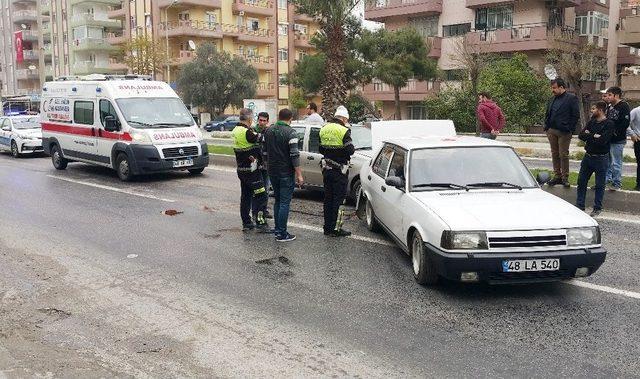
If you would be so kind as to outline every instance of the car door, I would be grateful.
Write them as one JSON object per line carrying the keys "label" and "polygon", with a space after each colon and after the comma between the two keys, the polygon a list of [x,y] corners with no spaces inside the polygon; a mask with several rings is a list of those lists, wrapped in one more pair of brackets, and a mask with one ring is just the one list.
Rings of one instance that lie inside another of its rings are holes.
{"label": "car door", "polygon": [[379,220],[386,226],[386,222],[382,208],[384,207],[384,200],[382,197],[382,188],[385,187],[385,179],[394,153],[393,146],[385,144],[376,157],[373,163],[370,171],[366,178],[360,180],[365,180],[369,189],[368,195],[373,209]]}
{"label": "car door", "polygon": [[[405,188],[398,188],[385,184],[383,180],[380,189],[380,202],[381,206],[378,215],[385,220],[384,222],[388,229],[399,239],[403,241],[403,224],[403,200],[405,196]],[[393,154],[386,177],[396,176],[402,179],[406,182],[406,173],[407,151],[396,146],[393,149]]]}
{"label": "car door", "polygon": [[0,149],[4,151],[8,150],[10,147],[10,137],[11,123],[9,118],[0,118]]}
{"label": "car door", "polygon": [[323,181],[322,168],[321,170],[320,162],[323,156],[319,153],[320,143],[320,132],[321,126],[310,125],[309,127],[307,143],[307,154],[305,160],[304,159],[307,173],[305,180],[310,185],[321,188],[324,186]]}

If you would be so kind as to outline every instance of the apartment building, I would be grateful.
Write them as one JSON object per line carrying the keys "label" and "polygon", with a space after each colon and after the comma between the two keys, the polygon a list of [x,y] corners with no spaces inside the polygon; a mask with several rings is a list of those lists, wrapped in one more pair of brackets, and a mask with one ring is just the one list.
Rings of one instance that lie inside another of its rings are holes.
{"label": "apartment building", "polygon": [[[431,45],[430,55],[437,60],[447,79],[455,80],[459,72],[459,64],[454,58],[463,35],[467,42],[476,51],[506,54],[521,52],[526,54],[532,67],[542,69],[547,51],[561,43],[569,46],[589,42],[601,47],[600,55],[604,59],[614,60],[612,71],[616,70],[618,42],[610,49],[609,35],[610,1],[619,4],[618,0],[413,0],[380,0],[365,9],[365,19],[384,23],[386,28],[391,30],[409,25],[414,26]],[[448,80],[425,82],[411,81],[401,92],[402,118],[427,118],[422,101],[426,96],[434,96]],[[364,88],[364,93],[371,101],[382,101],[384,117],[393,117],[393,90],[383,83],[376,82]],[[594,79],[589,85],[593,91],[607,84]],[[614,10],[620,12],[619,6]],[[615,72],[610,73],[615,77]]]}
{"label": "apartment building", "polygon": [[296,8],[284,0],[128,0],[119,7],[115,7],[109,14],[110,18],[123,21],[123,31],[108,33],[108,40],[111,45],[116,46],[124,43],[127,39],[142,33],[149,35],[166,46],[170,60],[169,64],[158,77],[175,85],[181,66],[194,59],[195,53],[194,47],[206,42],[212,43],[221,51],[225,51],[248,62],[258,71],[259,81],[257,92],[257,98],[278,99],[281,106],[287,106],[290,90],[285,80],[297,60],[314,51],[309,41],[319,28],[312,18],[294,13]]}
{"label": "apartment building", "polygon": [[621,54],[618,60],[619,66],[618,70],[621,74],[621,85],[625,92],[625,97],[630,100],[640,101],[640,70],[634,70],[634,73],[624,73],[624,66],[633,66],[640,67],[640,0],[625,2],[621,11],[620,26],[617,31],[620,44],[627,45],[619,47]]}
{"label": "apartment building", "polygon": [[32,96],[35,100],[40,92],[41,84],[50,68],[51,57],[44,54],[44,48],[49,41],[48,37],[39,32],[43,24],[48,22],[49,16],[41,11],[42,7],[48,5],[48,0],[0,0],[0,93],[3,97]]}

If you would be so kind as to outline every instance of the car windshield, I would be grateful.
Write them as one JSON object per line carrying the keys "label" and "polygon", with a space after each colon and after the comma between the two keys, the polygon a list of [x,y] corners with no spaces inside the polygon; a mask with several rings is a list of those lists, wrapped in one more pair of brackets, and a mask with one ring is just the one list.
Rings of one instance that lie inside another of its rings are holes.
{"label": "car windshield", "polygon": [[360,126],[351,126],[351,135],[354,146],[357,150],[366,150],[372,148],[372,138],[371,129]]}
{"label": "car windshield", "polygon": [[458,148],[435,148],[414,150],[411,155],[410,170],[410,189],[420,191],[458,189],[499,188],[537,188],[537,183],[513,150],[507,147],[460,147]]}
{"label": "car windshield", "polygon": [[115,100],[117,103],[127,123],[134,128],[160,128],[183,127],[194,125],[194,121],[192,116],[179,98],[127,98]]}
{"label": "car windshield", "polygon": [[16,129],[37,129],[41,128],[38,117],[31,117],[25,118],[27,117],[23,118],[16,118],[12,120],[13,122],[13,127]]}

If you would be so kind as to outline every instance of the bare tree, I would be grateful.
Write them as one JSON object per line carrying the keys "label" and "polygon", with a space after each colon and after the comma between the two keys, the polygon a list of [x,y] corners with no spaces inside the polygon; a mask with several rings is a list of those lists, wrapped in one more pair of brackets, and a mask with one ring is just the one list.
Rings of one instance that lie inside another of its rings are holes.
{"label": "bare tree", "polygon": [[150,36],[144,35],[139,35],[127,41],[124,45],[120,52],[118,59],[128,67],[132,73],[144,75],[153,75],[159,72],[166,66],[168,58],[165,49],[162,44],[153,40]]}

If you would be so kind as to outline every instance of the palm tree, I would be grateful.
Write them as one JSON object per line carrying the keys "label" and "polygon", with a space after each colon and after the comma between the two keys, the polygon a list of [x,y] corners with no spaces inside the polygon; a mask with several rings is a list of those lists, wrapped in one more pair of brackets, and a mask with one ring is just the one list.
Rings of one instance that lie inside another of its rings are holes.
{"label": "palm tree", "polygon": [[290,0],[296,7],[296,12],[314,17],[319,21],[321,30],[326,39],[325,53],[327,58],[324,72],[325,76],[320,91],[323,98],[322,103],[322,114],[325,119],[332,116],[337,106],[344,103],[347,97],[348,89],[348,83],[345,73],[345,61],[347,57],[347,37],[345,31],[347,24],[347,19],[352,15],[352,11],[363,1],[368,4],[371,0],[333,0],[329,1],[307,0]]}

